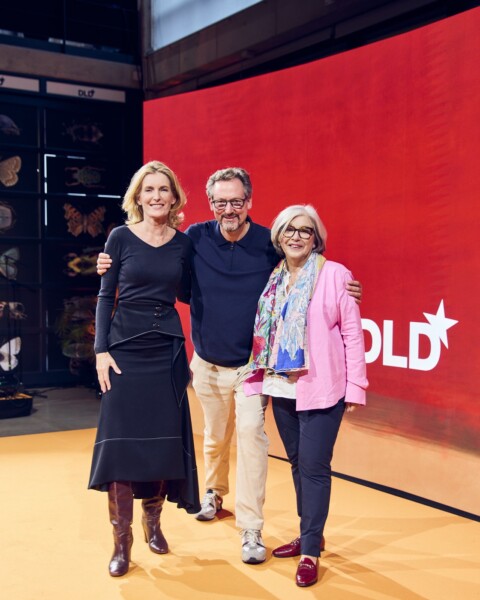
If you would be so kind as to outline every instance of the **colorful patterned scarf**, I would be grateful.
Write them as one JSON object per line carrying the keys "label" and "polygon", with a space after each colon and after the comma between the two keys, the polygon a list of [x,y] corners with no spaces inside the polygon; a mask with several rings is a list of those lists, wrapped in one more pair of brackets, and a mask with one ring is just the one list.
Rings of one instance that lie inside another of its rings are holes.
{"label": "colorful patterned scarf", "polygon": [[326,260],[321,254],[312,253],[301,270],[295,283],[287,294],[284,282],[288,274],[285,258],[282,260],[272,273],[259,301],[255,320],[252,353],[250,358],[249,367],[253,370],[263,369],[278,374],[293,372],[309,368],[306,328],[307,310],[321,269]]}

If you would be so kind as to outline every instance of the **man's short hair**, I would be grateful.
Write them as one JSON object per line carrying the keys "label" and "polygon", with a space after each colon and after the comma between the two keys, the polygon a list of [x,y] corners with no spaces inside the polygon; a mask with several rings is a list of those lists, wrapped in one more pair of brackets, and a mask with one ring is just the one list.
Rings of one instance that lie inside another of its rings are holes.
{"label": "man's short hair", "polygon": [[240,180],[244,188],[245,198],[250,199],[252,195],[252,186],[249,174],[245,169],[237,167],[231,167],[218,170],[209,177],[206,186],[206,192],[209,200],[213,200],[213,187],[216,182],[221,181],[230,181],[236,178]]}

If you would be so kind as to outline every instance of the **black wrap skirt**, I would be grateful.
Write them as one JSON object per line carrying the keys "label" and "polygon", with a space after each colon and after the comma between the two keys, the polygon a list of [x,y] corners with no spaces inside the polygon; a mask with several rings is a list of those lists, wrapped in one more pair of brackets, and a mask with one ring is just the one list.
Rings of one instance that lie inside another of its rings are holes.
{"label": "black wrap skirt", "polygon": [[191,514],[200,511],[197,473],[191,422],[186,387],[178,390],[178,381],[189,381],[183,376],[179,377],[178,370],[188,368],[183,343],[179,351],[178,338],[157,331],[145,333],[117,344],[109,350],[122,372],[119,376],[110,369],[111,389],[102,396],[98,429],[93,455],[89,488],[107,492],[109,483],[113,481],[131,481],[135,498],[146,498],[154,496],[159,481],[166,481],[166,498]]}

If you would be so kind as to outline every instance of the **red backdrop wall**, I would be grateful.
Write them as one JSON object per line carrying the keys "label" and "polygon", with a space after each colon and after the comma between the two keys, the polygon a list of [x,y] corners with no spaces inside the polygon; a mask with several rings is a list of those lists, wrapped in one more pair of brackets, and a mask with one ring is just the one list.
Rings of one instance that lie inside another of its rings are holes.
{"label": "red backdrop wall", "polygon": [[[204,188],[208,175],[222,166],[242,166],[251,172],[254,189],[252,219],[268,226],[279,210],[291,203],[313,203],[328,228],[327,257],[347,264],[365,287],[362,305],[370,382],[369,408],[359,413],[354,424],[371,432],[396,435],[412,441],[433,443],[477,458],[480,454],[480,405],[476,392],[480,363],[478,315],[480,254],[477,239],[480,210],[480,134],[479,103],[480,9],[476,9],[391,39],[306,65],[207,90],[146,102],[144,112],[145,160],[161,159],[176,171],[187,192],[186,224],[211,218]],[[441,491],[431,499],[443,501]],[[459,509],[468,506],[458,497]]]}

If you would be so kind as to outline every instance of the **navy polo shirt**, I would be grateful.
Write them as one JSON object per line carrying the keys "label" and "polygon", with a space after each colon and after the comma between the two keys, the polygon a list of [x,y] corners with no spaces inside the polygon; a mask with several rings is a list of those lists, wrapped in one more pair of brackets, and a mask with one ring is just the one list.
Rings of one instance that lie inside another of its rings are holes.
{"label": "navy polo shirt", "polygon": [[192,239],[194,249],[192,290],[190,306],[193,344],[198,355],[203,359],[211,363],[228,367],[237,367],[246,364],[249,360],[252,344],[252,335],[258,300],[274,267],[279,261],[270,239],[270,230],[254,223],[249,219],[250,225],[249,230],[241,240],[232,243],[226,240],[221,233],[219,224],[214,220],[196,224],[189,227],[185,233]]}

